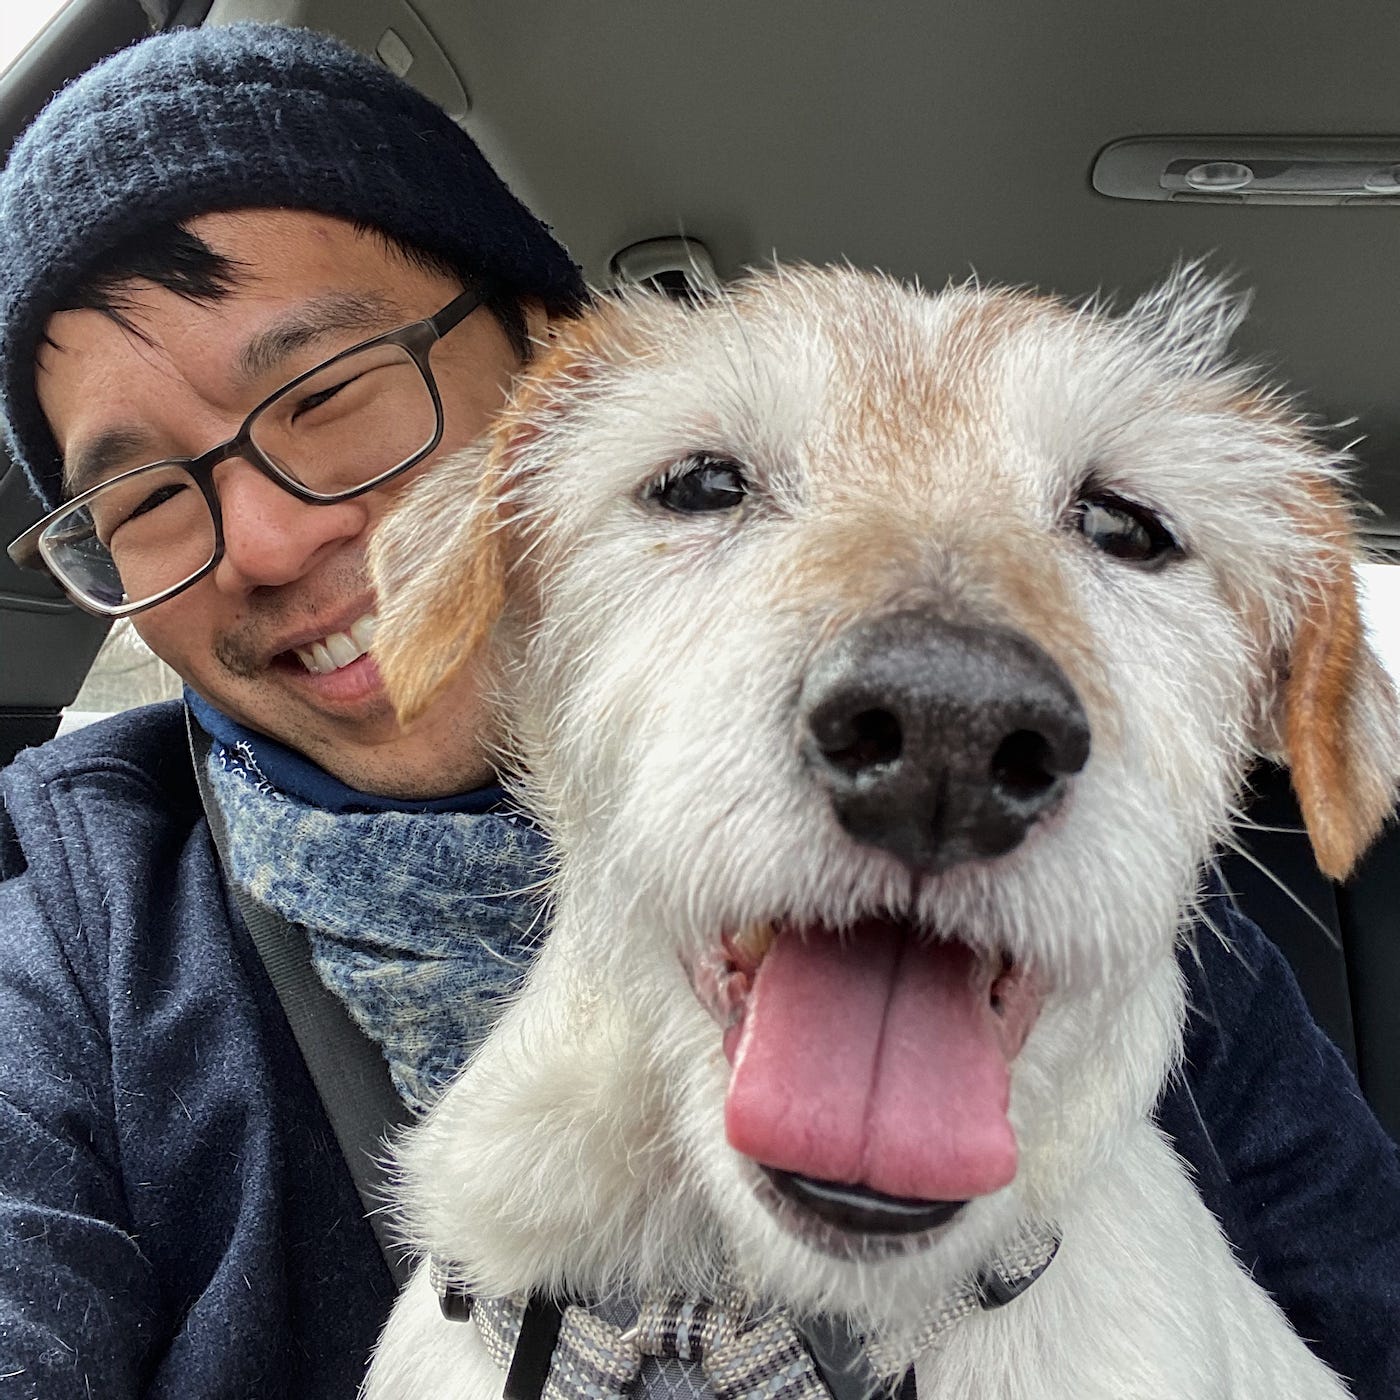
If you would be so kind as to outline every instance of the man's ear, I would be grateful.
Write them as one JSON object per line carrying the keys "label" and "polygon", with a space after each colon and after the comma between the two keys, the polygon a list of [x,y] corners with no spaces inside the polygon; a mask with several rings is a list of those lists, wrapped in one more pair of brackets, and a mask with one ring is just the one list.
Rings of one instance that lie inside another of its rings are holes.
{"label": "man's ear", "polygon": [[1311,491],[1315,508],[1307,527],[1320,546],[1321,566],[1295,620],[1281,696],[1283,748],[1318,866],[1331,879],[1345,879],[1393,811],[1400,774],[1400,705],[1392,681],[1367,640],[1359,606],[1355,548],[1348,511],[1333,486],[1325,485]]}
{"label": "man's ear", "polygon": [[375,530],[368,552],[370,574],[377,598],[377,625],[371,651],[401,724],[407,724],[423,713],[460,669],[478,656],[504,606],[506,568],[498,490],[501,445],[491,440],[434,465],[401,499]]}

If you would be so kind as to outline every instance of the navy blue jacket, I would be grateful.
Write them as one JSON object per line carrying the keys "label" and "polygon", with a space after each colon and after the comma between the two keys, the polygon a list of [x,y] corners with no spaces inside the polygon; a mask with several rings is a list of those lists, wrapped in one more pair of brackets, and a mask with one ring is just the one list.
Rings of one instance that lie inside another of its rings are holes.
{"label": "navy blue jacket", "polygon": [[[147,1397],[351,1399],[391,1299],[390,1281],[321,1108],[253,946],[230,910],[194,786],[178,705],[135,712],[19,756],[0,781],[0,1400]],[[1278,1297],[1296,1327],[1369,1400],[1400,1395],[1400,1177],[1394,1148],[1365,1108],[1344,1062],[1311,1023],[1287,968],[1257,930],[1222,906],[1236,956],[1203,937],[1184,1081],[1167,1092],[1159,1119],[1197,1172],[1203,1196],[1260,1282]]]}

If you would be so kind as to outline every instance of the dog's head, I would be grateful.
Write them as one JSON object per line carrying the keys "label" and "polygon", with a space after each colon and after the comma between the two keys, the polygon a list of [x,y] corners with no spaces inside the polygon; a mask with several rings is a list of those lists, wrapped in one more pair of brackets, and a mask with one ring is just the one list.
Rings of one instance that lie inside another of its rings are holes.
{"label": "dog's head", "polygon": [[658,1127],[702,1186],[750,1277],[779,1268],[813,1307],[839,1300],[853,1254],[903,1288],[912,1269],[962,1270],[1024,1214],[1050,1214],[1113,1124],[1148,1112],[1178,1043],[1180,1004],[1172,947],[1252,758],[1263,752],[1287,759],[1322,869],[1343,876],[1392,808],[1397,702],[1358,622],[1352,533],[1338,468],[1288,407],[1222,360],[1238,306],[1189,270],[1119,318],[1027,294],[964,287],[934,297],[852,270],[761,275],[699,308],[636,295],[563,329],[528,374],[488,443],[426,475],[373,542],[381,627],[374,653],[401,712],[411,718],[458,666],[478,665],[497,687],[525,790],[561,851],[560,924],[591,932],[572,945],[632,1007],[684,1106]]}

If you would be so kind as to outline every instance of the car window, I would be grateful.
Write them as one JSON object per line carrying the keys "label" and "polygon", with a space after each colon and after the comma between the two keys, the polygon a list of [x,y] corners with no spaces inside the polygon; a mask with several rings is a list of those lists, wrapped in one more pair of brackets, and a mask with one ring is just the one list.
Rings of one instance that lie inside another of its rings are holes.
{"label": "car window", "polygon": [[67,732],[119,711],[155,701],[178,696],[181,692],[181,683],[177,675],[148,649],[128,620],[120,620],[113,625],[72,705],[64,711],[58,733]]}
{"label": "car window", "polygon": [[1374,645],[1393,677],[1400,683],[1400,564],[1371,563],[1361,568],[1363,587],[1363,614]]}
{"label": "car window", "polygon": [[0,73],[9,68],[24,49],[71,0],[8,0],[0,9]]}

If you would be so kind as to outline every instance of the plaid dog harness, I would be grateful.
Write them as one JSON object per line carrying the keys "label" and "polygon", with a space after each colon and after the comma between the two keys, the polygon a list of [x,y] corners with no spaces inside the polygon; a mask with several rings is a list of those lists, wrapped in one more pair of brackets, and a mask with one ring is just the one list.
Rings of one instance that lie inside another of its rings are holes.
{"label": "plaid dog harness", "polygon": [[532,1326],[549,1326],[557,1316],[558,1329],[540,1394],[542,1400],[630,1400],[636,1394],[713,1395],[716,1400],[831,1400],[810,1354],[787,1319],[776,1313],[757,1319],[747,1319],[742,1309],[678,1298],[643,1303],[631,1326],[624,1328],[591,1310],[573,1304],[560,1311],[542,1300],[513,1298],[478,1301],[473,1314],[489,1353],[507,1373],[506,1396],[513,1396],[521,1376],[522,1353],[541,1350],[530,1337]]}
{"label": "plaid dog harness", "polygon": [[[753,1313],[740,1296],[709,1301],[675,1297],[640,1304],[562,1305],[541,1295],[472,1299],[435,1259],[430,1270],[445,1318],[474,1321],[492,1359],[505,1373],[504,1400],[799,1400],[913,1400],[913,1372],[875,1337],[861,1342],[840,1327],[824,1322],[801,1330],[782,1312]],[[1041,1276],[1060,1245],[1056,1231],[1030,1227],[997,1261],[953,1290],[927,1316],[915,1335],[915,1355],[923,1356],[937,1348],[951,1327],[967,1315],[1009,1304]],[[907,1341],[898,1349],[907,1359]]]}

